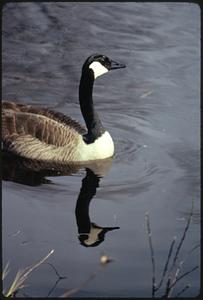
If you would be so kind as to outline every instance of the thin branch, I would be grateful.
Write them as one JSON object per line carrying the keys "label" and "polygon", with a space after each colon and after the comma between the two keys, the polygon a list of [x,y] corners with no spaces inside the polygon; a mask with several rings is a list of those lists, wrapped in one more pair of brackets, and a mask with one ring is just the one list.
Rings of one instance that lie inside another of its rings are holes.
{"label": "thin branch", "polygon": [[50,265],[54,270],[56,274],[59,279],[65,279],[68,277],[64,276],[61,276],[58,272],[54,265],[50,263],[44,263]]}
{"label": "thin branch", "polygon": [[166,284],[166,290],[164,296],[161,298],[167,298],[170,291],[171,278],[169,277]]}
{"label": "thin branch", "polygon": [[190,223],[191,223],[193,212],[194,205],[194,201],[192,201],[192,206],[189,218],[187,222],[186,226],[181,239],[179,244],[177,248],[177,250],[174,257],[173,264],[171,270],[171,272],[174,267],[178,258],[179,253],[181,248],[186,236],[186,234],[189,228]]}
{"label": "thin branch", "polygon": [[175,282],[178,277],[179,274],[181,270],[183,265],[191,253],[199,247],[200,247],[200,244],[198,244],[195,246],[190,250],[186,253],[185,258],[181,261],[180,262],[176,270],[176,272],[173,280],[172,283],[172,285],[174,281]]}
{"label": "thin branch", "polygon": [[153,247],[152,242],[152,234],[150,225],[149,214],[147,213],[145,213],[146,224],[147,228],[148,237],[150,249],[152,265],[152,296],[154,299],[156,286],[155,273],[155,260]]}
{"label": "thin branch", "polygon": [[[192,201],[192,206],[191,211],[184,230],[181,238],[179,244],[178,242],[177,248],[175,254],[173,258],[172,264],[168,273],[168,277],[166,283],[165,293],[163,294],[162,298],[168,298],[177,282],[179,281],[186,276],[191,273],[198,269],[198,266],[197,266],[186,272],[180,276],[179,275],[183,265],[190,254],[200,246],[199,244],[194,246],[192,249],[187,252],[183,260],[179,262],[177,266],[177,261],[179,257],[179,254],[181,249],[187,233],[191,222],[192,220],[194,205],[194,201]],[[172,242],[171,243],[168,254],[167,258],[163,271],[160,281],[158,285],[156,285],[155,274],[155,260],[154,251],[152,243],[152,234],[150,226],[149,214],[145,212],[145,216],[148,236],[152,265],[152,297],[154,298],[155,294],[160,288],[162,285],[168,269],[169,263],[171,259],[175,243],[176,237],[174,237]],[[180,295],[184,292],[189,288],[189,285],[188,285],[177,294]],[[174,270],[175,268],[176,266],[176,270]]]}
{"label": "thin branch", "polygon": [[188,230],[192,219],[194,206],[194,201],[192,201],[192,206],[189,218],[186,224],[185,229],[183,233],[182,237],[178,246],[177,249],[170,272],[169,271],[169,276],[171,279],[172,283],[170,284],[170,288],[167,295],[168,296],[170,295],[172,291],[172,287],[174,287],[174,285],[177,281],[178,276],[181,270],[182,266],[189,255],[196,249],[197,249],[198,245],[197,245],[194,247],[189,251],[187,253],[185,257],[179,264],[176,269],[175,274],[173,279],[170,277],[172,277],[172,272],[175,267],[178,257],[179,253],[184,241]]}
{"label": "thin branch", "polygon": [[49,291],[46,297],[49,297],[53,291],[54,291],[60,280],[65,279],[63,278],[58,277],[58,278],[51,289]]}
{"label": "thin branch", "polygon": [[155,289],[155,291],[158,291],[162,284],[167,272],[168,266],[173,250],[174,245],[176,240],[176,237],[174,237],[171,244],[168,255],[167,259],[163,272],[160,282]]}
{"label": "thin branch", "polygon": [[182,278],[191,273],[200,267],[197,266],[191,269],[192,270],[185,272],[182,276],[178,277],[171,285],[171,280],[170,278],[168,279],[167,284],[166,291],[163,297],[168,298],[170,295],[172,291],[172,290],[178,281],[180,281]]}
{"label": "thin branch", "polygon": [[179,291],[175,297],[176,298],[177,298],[182,294],[188,289],[192,286],[189,284],[187,284],[180,292]]}
{"label": "thin branch", "polygon": [[175,286],[177,282],[181,280],[181,279],[194,271],[199,268],[199,266],[195,266],[195,267],[191,269],[191,270],[186,272],[182,275],[176,279],[176,281],[171,284],[170,289],[171,291],[172,287],[174,287]]}
{"label": "thin branch", "polygon": [[54,265],[50,263],[44,263],[47,264],[51,267],[52,267],[56,274],[56,275],[58,278],[51,289],[49,291],[47,295],[47,297],[49,297],[55,289],[58,284],[60,280],[68,278],[65,276],[61,276],[58,272]]}

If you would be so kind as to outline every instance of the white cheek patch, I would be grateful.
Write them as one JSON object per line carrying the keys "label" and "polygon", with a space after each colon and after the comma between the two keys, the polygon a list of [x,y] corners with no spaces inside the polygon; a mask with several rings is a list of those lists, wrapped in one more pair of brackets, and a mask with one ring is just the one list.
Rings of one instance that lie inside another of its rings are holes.
{"label": "white cheek patch", "polygon": [[94,61],[96,62],[91,63],[89,67],[89,68],[93,70],[95,79],[100,76],[108,72],[108,69],[103,66],[100,62],[98,62]]}

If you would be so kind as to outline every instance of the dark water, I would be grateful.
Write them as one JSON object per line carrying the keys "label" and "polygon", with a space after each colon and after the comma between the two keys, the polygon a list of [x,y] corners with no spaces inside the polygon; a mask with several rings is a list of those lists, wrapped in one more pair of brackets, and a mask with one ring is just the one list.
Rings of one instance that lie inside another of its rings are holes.
{"label": "dark water", "polygon": [[[82,287],[73,297],[152,297],[152,268],[148,236],[146,227],[145,212],[149,213],[155,259],[155,269],[156,283],[160,280],[173,237],[177,237],[173,251],[174,255],[190,218],[192,203],[194,201],[193,215],[178,256],[177,264],[184,260],[191,249],[200,243],[200,76],[200,9],[196,4],[180,3],[40,3],[11,3],[4,6],[3,15],[3,99],[46,106],[70,115],[83,123],[78,102],[78,89],[81,67],[86,57],[95,52],[101,53],[126,64],[128,68],[103,76],[97,80],[94,91],[95,105],[104,124],[111,134],[115,142],[116,154],[106,175],[100,179],[89,171],[82,169],[72,175],[54,176],[56,174],[20,173],[9,159],[4,170],[6,180],[2,182],[3,234],[3,267],[10,261],[10,271],[3,284],[6,290],[17,271],[38,261],[54,248],[54,253],[48,260],[65,279],[59,280],[53,268],[47,264],[43,264],[31,274],[25,283],[30,285],[20,291],[16,296],[60,296],[68,290],[79,286],[97,270],[102,252],[108,255],[115,260],[105,266],[90,282]],[[92,222],[103,227],[120,227],[105,234],[104,240],[94,247],[85,247],[78,241],[78,229]],[[177,283],[171,295],[175,296],[188,284],[192,285],[181,295],[186,296],[198,296],[200,288],[200,269],[196,269]],[[200,265],[200,252],[198,247],[185,260],[179,276]],[[166,279],[163,284],[155,296],[161,296],[165,291]],[[82,185],[89,193],[81,192]],[[81,217],[77,212],[87,214]],[[85,218],[86,224],[80,224]],[[15,175],[21,179],[14,180]]]}

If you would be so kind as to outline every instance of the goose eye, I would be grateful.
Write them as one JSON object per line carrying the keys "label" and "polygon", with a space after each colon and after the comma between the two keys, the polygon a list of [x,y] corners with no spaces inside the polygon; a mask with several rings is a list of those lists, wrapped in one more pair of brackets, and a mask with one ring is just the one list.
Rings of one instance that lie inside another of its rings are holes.
{"label": "goose eye", "polygon": [[102,63],[104,64],[108,64],[109,62],[109,61],[104,55],[101,60]]}

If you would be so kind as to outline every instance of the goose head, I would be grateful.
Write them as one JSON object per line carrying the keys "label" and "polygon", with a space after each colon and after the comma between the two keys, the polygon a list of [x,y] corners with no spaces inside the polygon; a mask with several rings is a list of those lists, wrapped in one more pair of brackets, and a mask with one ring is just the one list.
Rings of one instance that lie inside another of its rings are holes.
{"label": "goose head", "polygon": [[104,55],[98,54],[94,54],[90,56],[89,56],[85,62],[83,66],[82,71],[84,73],[88,72],[92,72],[94,76],[94,79],[108,72],[108,71],[118,69],[127,67],[123,64],[112,60],[111,59]]}

